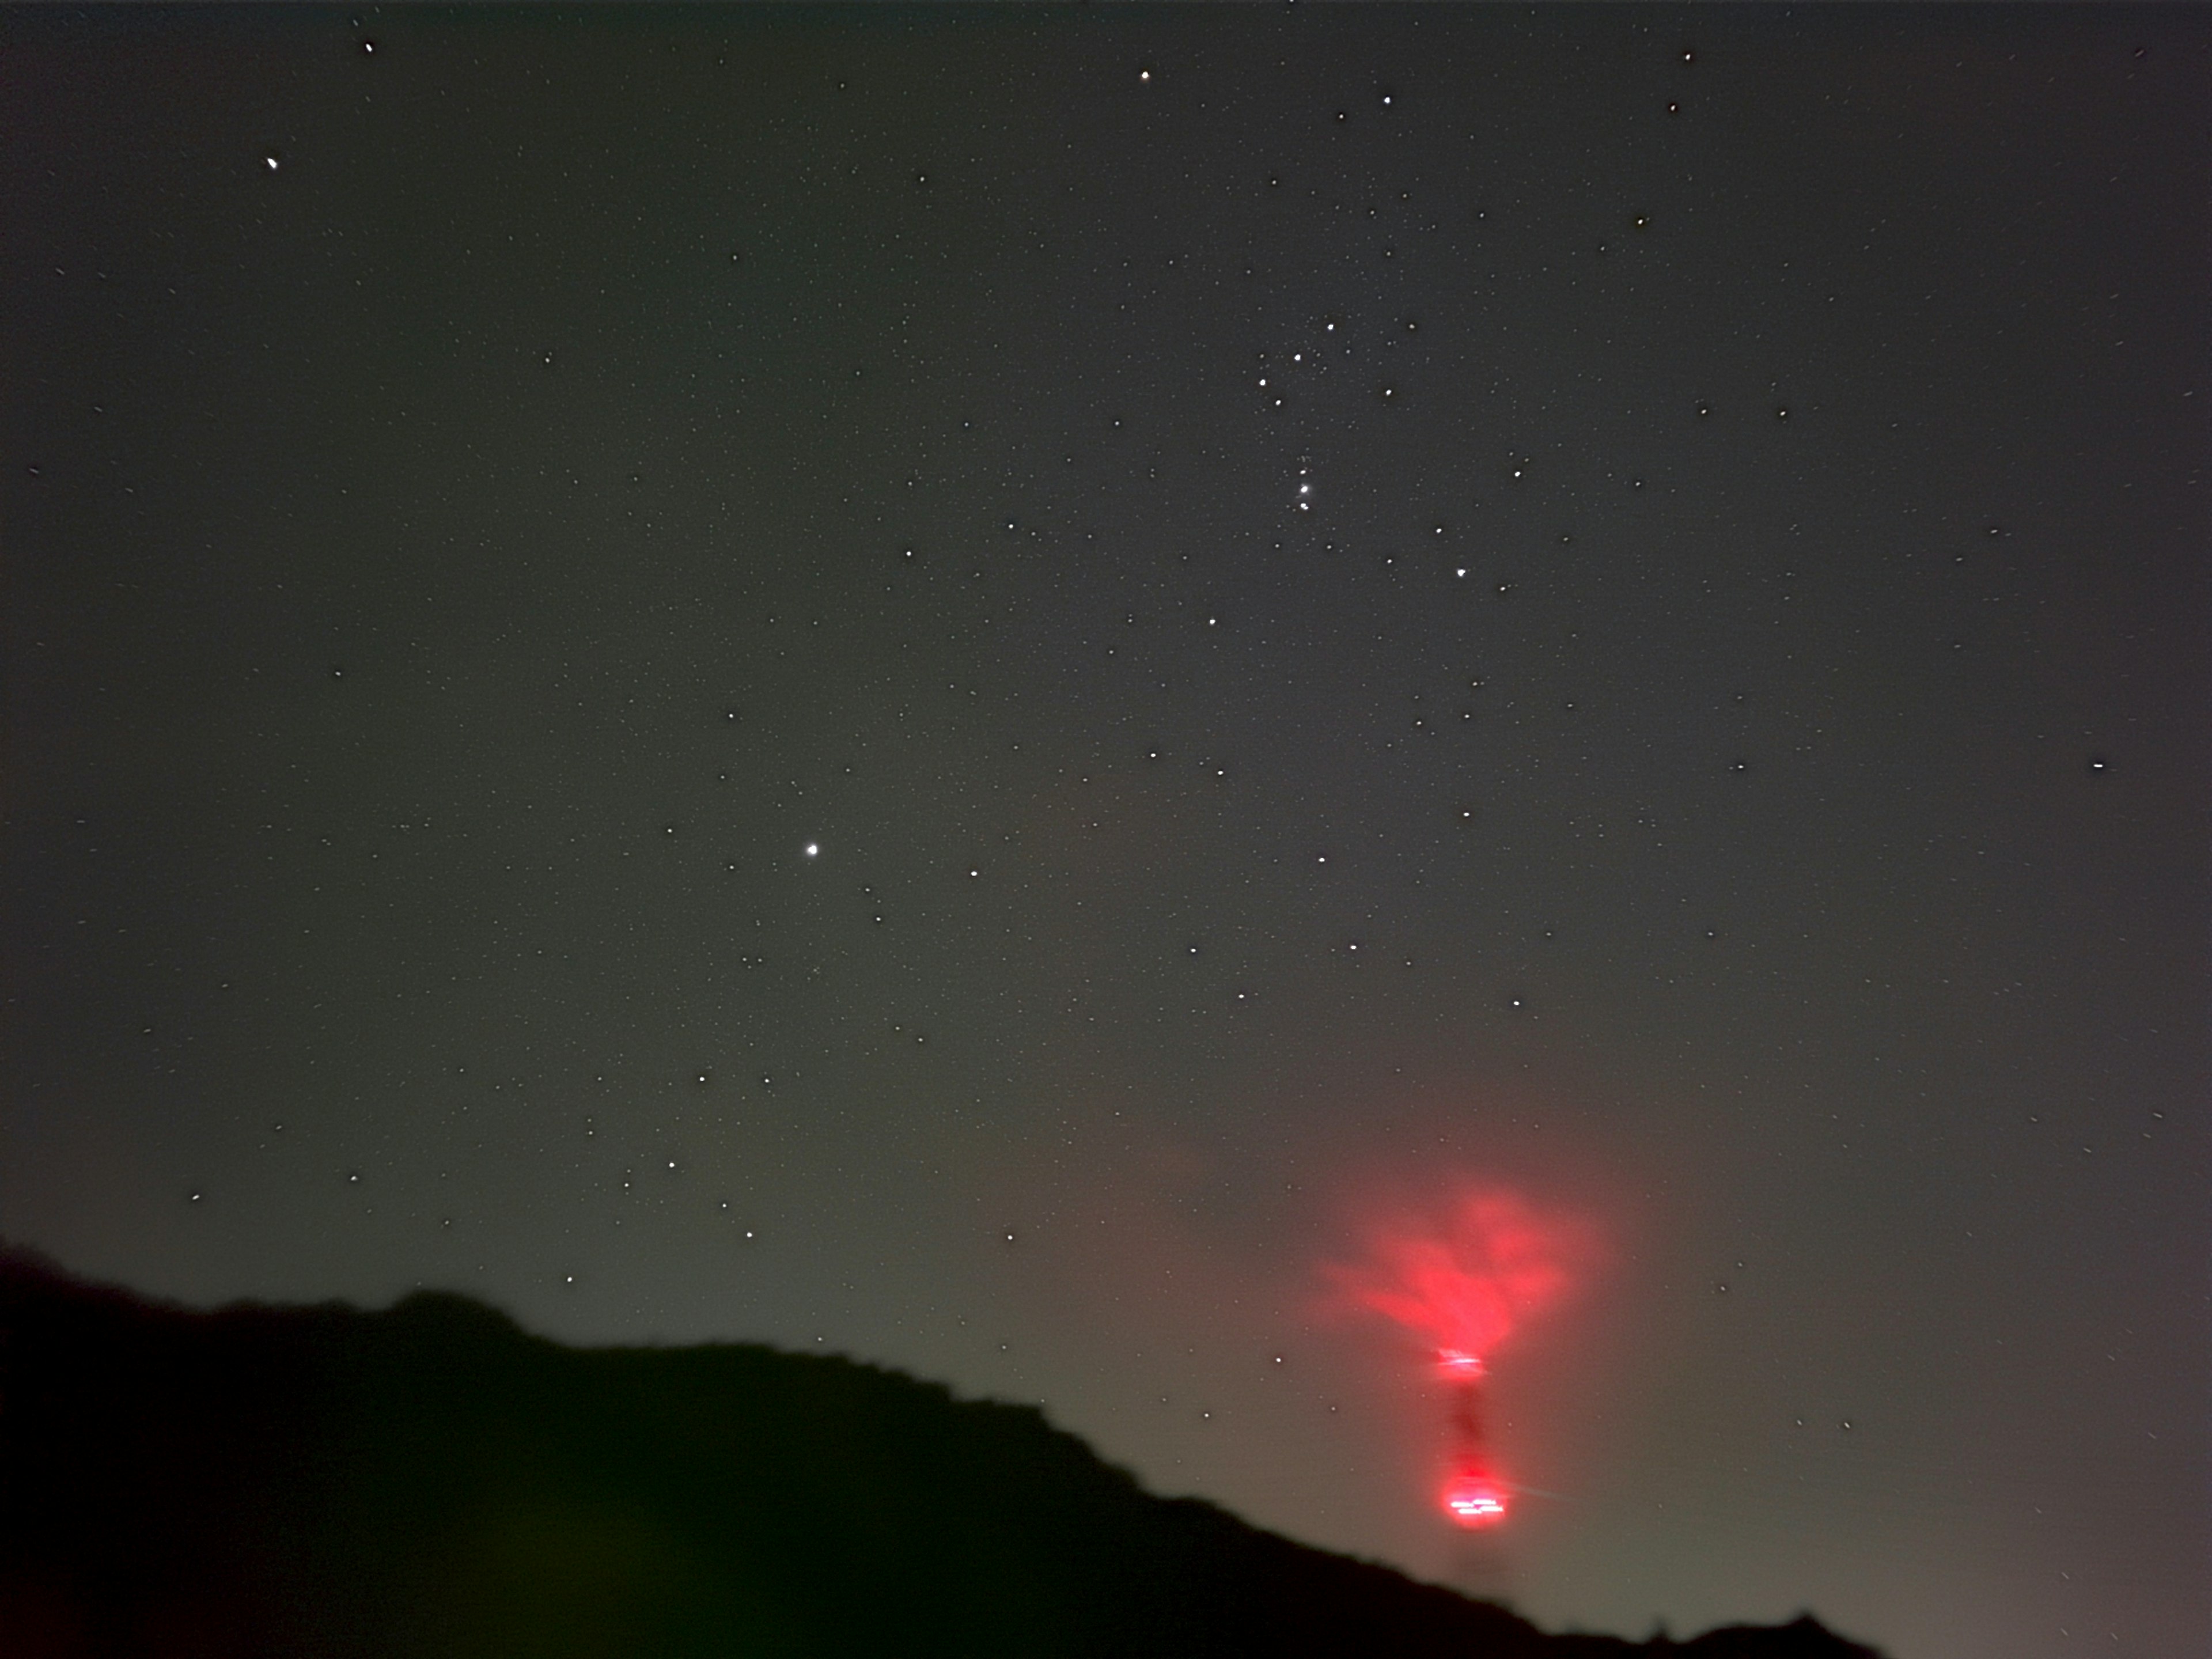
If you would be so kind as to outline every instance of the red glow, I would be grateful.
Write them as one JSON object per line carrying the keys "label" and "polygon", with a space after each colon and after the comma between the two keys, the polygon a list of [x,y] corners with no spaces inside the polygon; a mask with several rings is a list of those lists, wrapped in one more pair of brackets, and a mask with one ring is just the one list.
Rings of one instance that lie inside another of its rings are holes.
{"label": "red glow", "polygon": [[1453,1475],[1441,1492],[1442,1506],[1456,1524],[1463,1528],[1476,1528],[1498,1524],[1506,1515],[1506,1494],[1504,1489],[1480,1470],[1464,1469]]}
{"label": "red glow", "polygon": [[1440,1224],[1401,1222],[1370,1231],[1364,1261],[1325,1268],[1331,1283],[1352,1305],[1387,1317],[1435,1350],[1447,1375],[1480,1375],[1488,1355],[1521,1325],[1563,1297],[1595,1254],[1595,1235],[1586,1221],[1572,1215],[1539,1210],[1516,1194],[1500,1188],[1464,1190],[1450,1205]]}
{"label": "red glow", "polygon": [[1507,1486],[1492,1474],[1485,1429],[1484,1396],[1491,1353],[1528,1321],[1565,1297],[1601,1255],[1595,1229],[1577,1215],[1540,1209],[1502,1187],[1469,1186],[1459,1189],[1437,1218],[1401,1217],[1368,1230],[1362,1259],[1325,1267],[1340,1306],[1381,1315],[1419,1340],[1435,1356],[1436,1378],[1447,1386],[1451,1451],[1438,1501],[1452,1522],[1467,1529],[1496,1526],[1507,1517]]}
{"label": "red glow", "polygon": [[1457,1350],[1447,1348],[1440,1351],[1438,1357],[1438,1374],[1448,1380],[1466,1381],[1481,1377],[1486,1369],[1480,1357]]}

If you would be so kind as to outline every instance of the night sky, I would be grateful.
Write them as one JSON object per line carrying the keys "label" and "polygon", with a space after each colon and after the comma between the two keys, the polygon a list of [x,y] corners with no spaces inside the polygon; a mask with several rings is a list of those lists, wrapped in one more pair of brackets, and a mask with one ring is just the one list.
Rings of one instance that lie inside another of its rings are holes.
{"label": "night sky", "polygon": [[[2212,1628],[2208,1056],[2207,309],[2212,16],[2194,9],[1309,9],[11,11],[0,19],[0,528],[5,528],[5,1032],[0,1231],[82,1273],[202,1304],[465,1290],[573,1340],[750,1340],[867,1358],[1047,1412],[1161,1491],[1205,1494],[1262,1525],[1511,1599],[1540,1622],[1632,1633],[1814,1612],[1905,1659],[2202,1653]],[[1328,1293],[1383,1218],[1434,1217],[1477,1188],[1574,1218],[1597,1243],[1491,1370],[1495,1455],[1527,1492],[1479,1559],[1437,1511],[1441,1398],[1419,1343]]]}

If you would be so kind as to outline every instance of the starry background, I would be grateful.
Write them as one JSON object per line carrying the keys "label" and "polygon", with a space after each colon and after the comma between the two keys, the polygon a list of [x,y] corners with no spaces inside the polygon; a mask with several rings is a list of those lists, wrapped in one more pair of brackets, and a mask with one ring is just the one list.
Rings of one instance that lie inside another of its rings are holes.
{"label": "starry background", "polygon": [[[578,1340],[748,1339],[868,1358],[1046,1410],[1163,1491],[1200,1492],[1295,1535],[1506,1595],[1544,1622],[1628,1632],[1816,1612],[1906,1659],[2199,1651],[2207,1632],[2205,363],[2208,20],[2189,10],[1322,10],[10,11],[3,20],[7,1027],[0,1230],[84,1272],[199,1302],[465,1289]],[[1431,1507],[1441,1422],[1409,1350],[1316,1310],[1316,1278],[1365,1204],[1423,1201],[1474,1176],[1599,1218],[1608,1265],[1496,1368],[1498,1455],[1530,1486],[1499,1553],[1470,1565]]]}

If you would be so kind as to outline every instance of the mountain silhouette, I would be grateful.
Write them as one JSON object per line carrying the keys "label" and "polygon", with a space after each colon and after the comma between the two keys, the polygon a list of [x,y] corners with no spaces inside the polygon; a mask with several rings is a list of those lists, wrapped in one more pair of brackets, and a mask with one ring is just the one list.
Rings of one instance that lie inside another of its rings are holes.
{"label": "mountain silhouette", "polygon": [[1260,1530],[1204,1502],[1155,1497],[1030,1408],[957,1400],[945,1389],[864,1364],[746,1346],[574,1350],[527,1334],[500,1313],[455,1294],[419,1293],[380,1313],[335,1305],[187,1311],[77,1281],[28,1252],[0,1251],[0,1659],[507,1659],[742,1656],[830,1659],[1385,1656],[1567,1659],[1662,1653],[1710,1659],[1875,1659],[1808,1616],[1784,1627],[1732,1626],[1682,1643],[1544,1633],[1504,1609]]}

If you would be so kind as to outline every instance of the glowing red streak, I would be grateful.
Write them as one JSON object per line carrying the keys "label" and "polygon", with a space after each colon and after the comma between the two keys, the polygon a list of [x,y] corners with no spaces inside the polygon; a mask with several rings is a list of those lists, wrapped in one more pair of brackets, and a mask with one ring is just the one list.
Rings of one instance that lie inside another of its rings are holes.
{"label": "glowing red streak", "polygon": [[1442,1493],[1442,1506],[1457,1524],[1468,1529],[1494,1525],[1503,1521],[1506,1512],[1506,1497],[1504,1489],[1479,1470],[1462,1470],[1448,1481]]}
{"label": "glowing red streak", "polygon": [[1500,1188],[1468,1188],[1454,1200],[1439,1227],[1401,1224],[1370,1231],[1364,1260],[1324,1269],[1343,1304],[1385,1316],[1434,1350],[1438,1379],[1449,1385],[1454,1453],[1439,1500],[1446,1514],[1461,1528],[1496,1526],[1507,1516],[1506,1487],[1491,1474],[1482,1420],[1481,1397],[1488,1354],[1522,1323],[1562,1297],[1598,1254],[1596,1233],[1581,1218],[1537,1210],[1516,1194]]}

